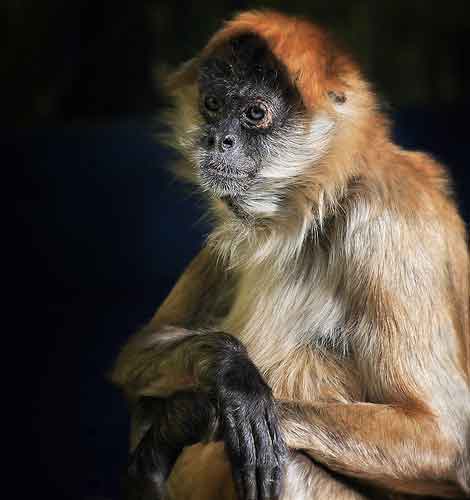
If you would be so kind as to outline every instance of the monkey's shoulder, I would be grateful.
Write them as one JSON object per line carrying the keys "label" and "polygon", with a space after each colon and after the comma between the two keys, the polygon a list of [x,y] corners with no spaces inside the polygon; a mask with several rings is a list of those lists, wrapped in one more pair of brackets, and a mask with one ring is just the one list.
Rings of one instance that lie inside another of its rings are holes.
{"label": "monkey's shoulder", "polygon": [[424,152],[399,149],[397,148],[391,158],[386,170],[388,173],[389,187],[394,188],[393,193],[399,188],[408,196],[404,201],[408,202],[417,199],[424,195],[439,204],[442,200],[452,201],[454,197],[450,172],[446,166],[439,162],[428,153]]}
{"label": "monkey's shoulder", "polygon": [[451,217],[456,220],[460,218],[449,172],[445,166],[437,161],[430,155],[423,152],[403,150],[397,146],[393,146],[365,169],[360,176],[353,178],[348,190],[349,194],[344,201],[343,213],[357,217],[358,212],[362,213],[363,222],[368,222],[385,217],[400,223],[404,222],[413,225],[413,221],[420,224],[424,221],[437,221]]}

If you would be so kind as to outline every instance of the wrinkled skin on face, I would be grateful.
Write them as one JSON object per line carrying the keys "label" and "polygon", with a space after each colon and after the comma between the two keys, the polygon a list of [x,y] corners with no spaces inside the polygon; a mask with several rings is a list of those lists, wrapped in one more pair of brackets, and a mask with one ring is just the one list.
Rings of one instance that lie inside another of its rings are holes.
{"label": "wrinkled skin on face", "polygon": [[292,131],[303,108],[300,96],[288,79],[285,67],[274,57],[264,41],[254,34],[243,34],[221,46],[202,62],[198,78],[200,111],[203,118],[203,123],[196,153],[202,187],[230,202],[239,197],[255,182],[266,161],[276,155],[276,148],[281,139]]}

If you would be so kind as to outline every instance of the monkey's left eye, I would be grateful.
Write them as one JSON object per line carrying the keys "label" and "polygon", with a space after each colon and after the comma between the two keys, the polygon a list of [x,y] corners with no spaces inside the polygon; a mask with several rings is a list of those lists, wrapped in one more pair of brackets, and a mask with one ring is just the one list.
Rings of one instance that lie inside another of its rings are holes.
{"label": "monkey's left eye", "polygon": [[266,107],[261,103],[257,103],[248,107],[245,112],[245,116],[247,117],[249,121],[253,123],[257,123],[264,119],[267,113]]}
{"label": "monkey's left eye", "polygon": [[221,103],[219,99],[217,97],[213,96],[206,96],[204,100],[204,105],[207,110],[211,112],[217,112],[221,107]]}

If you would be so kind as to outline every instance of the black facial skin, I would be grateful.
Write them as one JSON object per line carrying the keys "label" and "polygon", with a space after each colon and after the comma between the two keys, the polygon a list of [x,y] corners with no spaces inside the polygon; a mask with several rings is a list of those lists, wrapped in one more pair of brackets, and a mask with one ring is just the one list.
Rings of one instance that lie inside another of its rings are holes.
{"label": "black facial skin", "polygon": [[163,500],[166,494],[165,483],[178,456],[184,447],[209,438],[223,440],[232,468],[234,482],[240,500],[277,500],[281,494],[287,451],[279,426],[275,402],[269,388],[250,359],[244,346],[233,336],[219,332],[206,333],[204,343],[210,365],[204,376],[204,385],[208,388],[207,392],[181,392],[167,399],[143,398],[140,404],[153,423],[133,454],[124,485],[124,500]]}
{"label": "black facial skin", "polygon": [[286,69],[273,55],[264,40],[254,34],[248,33],[231,40],[219,48],[201,63],[199,77],[200,111],[204,120],[203,131],[200,139],[198,151],[199,165],[202,185],[221,198],[229,197],[232,201],[242,195],[256,179],[262,166],[262,161],[278,143],[278,137],[291,127],[296,114],[302,107],[301,98],[289,80]]}

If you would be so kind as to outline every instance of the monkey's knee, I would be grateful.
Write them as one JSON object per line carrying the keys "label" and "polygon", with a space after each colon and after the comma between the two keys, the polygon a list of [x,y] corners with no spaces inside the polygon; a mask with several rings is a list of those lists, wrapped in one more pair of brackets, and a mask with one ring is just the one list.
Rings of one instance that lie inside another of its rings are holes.
{"label": "monkey's knee", "polygon": [[356,491],[349,485],[336,478],[326,470],[316,464],[302,453],[292,452],[286,471],[284,494],[281,500],[365,500],[367,497]]}
{"label": "monkey's knee", "polygon": [[[201,443],[185,448],[177,461],[167,482],[169,500],[237,500],[236,492],[232,478],[232,471],[222,442],[214,442],[205,444]],[[301,453],[292,452],[287,466],[282,500],[365,500],[369,498],[358,492],[351,486],[334,476]]]}
{"label": "monkey's knee", "polygon": [[223,442],[212,442],[210,443],[201,443],[185,448],[175,464],[167,482],[169,500],[237,500],[236,494],[232,478],[231,468],[225,453]]}

